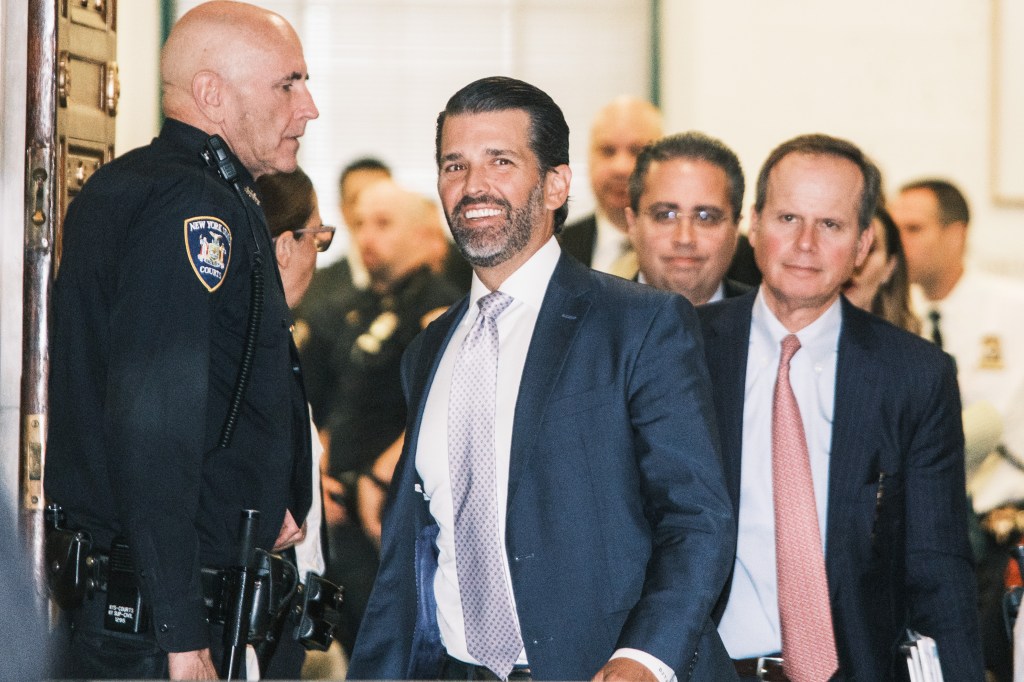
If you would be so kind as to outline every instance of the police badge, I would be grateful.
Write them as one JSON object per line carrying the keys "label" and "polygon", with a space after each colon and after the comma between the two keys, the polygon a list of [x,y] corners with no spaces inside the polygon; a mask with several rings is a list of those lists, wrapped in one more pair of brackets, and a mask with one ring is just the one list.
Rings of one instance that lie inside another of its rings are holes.
{"label": "police badge", "polygon": [[184,220],[184,233],[186,248],[192,268],[200,281],[209,292],[213,292],[223,283],[230,260],[232,238],[230,230],[226,224],[218,218],[209,216],[199,216]]}

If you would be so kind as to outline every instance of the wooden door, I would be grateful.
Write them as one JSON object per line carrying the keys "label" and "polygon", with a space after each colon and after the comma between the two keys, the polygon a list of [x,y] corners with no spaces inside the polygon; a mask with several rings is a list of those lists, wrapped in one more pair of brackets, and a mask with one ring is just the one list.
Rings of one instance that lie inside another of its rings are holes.
{"label": "wooden door", "polygon": [[112,158],[119,88],[116,55],[116,0],[28,0],[29,10],[26,147],[26,179],[22,381],[21,392],[20,484],[21,530],[29,552],[40,597],[45,595],[43,471],[47,417],[48,339],[48,314],[51,284],[59,266],[62,225],[67,206],[91,174]]}

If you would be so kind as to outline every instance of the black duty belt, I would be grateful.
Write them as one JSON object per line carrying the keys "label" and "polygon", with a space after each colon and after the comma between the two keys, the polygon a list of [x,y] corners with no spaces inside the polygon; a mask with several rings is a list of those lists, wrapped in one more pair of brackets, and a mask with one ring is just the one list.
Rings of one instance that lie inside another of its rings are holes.
{"label": "black duty belt", "polygon": [[[148,611],[138,586],[127,545],[114,541],[109,552],[93,550],[90,535],[83,531],[72,531],[53,524],[47,535],[47,569],[51,595],[62,609],[74,613],[81,610],[88,596],[91,603],[95,593],[107,593],[107,603],[103,616],[105,629],[129,633],[143,633],[148,627]],[[273,637],[272,633],[279,630],[286,614],[292,610],[299,619],[293,637],[307,648],[326,650],[340,621],[339,611],[343,596],[343,590],[312,572],[307,573],[305,586],[300,582],[297,568],[284,557],[256,549],[251,614],[248,625],[248,640],[252,644]],[[211,623],[224,623],[232,609],[232,596],[237,568],[202,568],[201,577],[203,597]]]}

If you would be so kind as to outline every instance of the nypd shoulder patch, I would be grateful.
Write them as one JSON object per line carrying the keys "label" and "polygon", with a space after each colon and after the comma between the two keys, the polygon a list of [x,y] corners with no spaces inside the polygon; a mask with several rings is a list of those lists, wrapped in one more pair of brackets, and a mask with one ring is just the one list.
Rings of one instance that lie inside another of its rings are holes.
{"label": "nypd shoulder patch", "polygon": [[207,290],[213,292],[221,285],[226,278],[231,252],[232,236],[229,228],[221,219],[210,216],[197,216],[184,220],[184,240],[190,263],[196,275]]}

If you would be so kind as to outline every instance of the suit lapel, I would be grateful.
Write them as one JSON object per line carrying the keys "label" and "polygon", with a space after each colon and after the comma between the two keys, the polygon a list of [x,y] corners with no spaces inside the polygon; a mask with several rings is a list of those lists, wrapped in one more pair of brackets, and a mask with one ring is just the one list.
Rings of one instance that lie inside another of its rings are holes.
{"label": "suit lapel", "polygon": [[423,342],[412,369],[409,387],[409,413],[412,418],[406,437],[408,441],[406,449],[414,459],[424,411],[429,389],[443,353],[459,321],[464,317],[468,304],[468,296],[465,296],[448,311],[423,331]]}
{"label": "suit lapel", "polygon": [[829,500],[827,518],[827,547],[835,547],[842,542],[845,529],[839,514],[840,505],[832,503],[868,481],[864,475],[877,476],[877,463],[867,463],[872,468],[866,471],[864,457],[875,453],[865,451],[865,434],[870,434],[877,425],[873,415],[881,399],[881,388],[889,378],[882,376],[881,364],[876,360],[877,344],[866,315],[843,298],[842,303],[843,318],[837,361],[831,449],[829,461]]}
{"label": "suit lapel", "polygon": [[591,305],[588,293],[589,270],[579,264],[572,258],[563,253],[549,283],[533,333],[524,367],[515,409],[511,446],[508,497],[508,507],[512,503],[523,473],[529,461],[548,400],[562,372],[563,365],[587,311]]}
{"label": "suit lapel", "polygon": [[752,309],[755,296],[753,292],[733,304],[727,304],[726,314],[716,315],[709,326],[708,342],[705,350],[710,373],[712,377],[720,433],[723,464],[728,491],[735,511],[738,515],[742,451],[743,409],[736,407],[744,404],[746,374]]}

